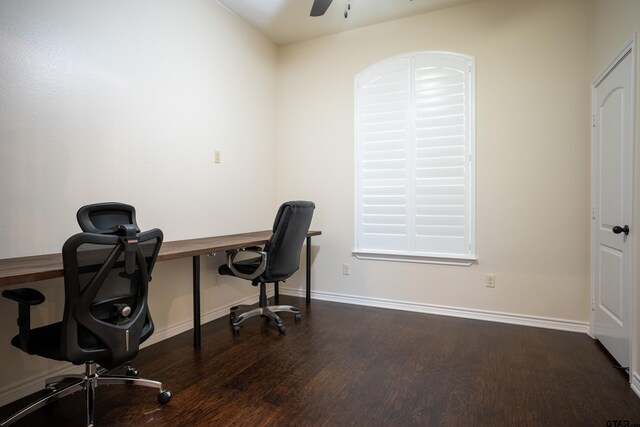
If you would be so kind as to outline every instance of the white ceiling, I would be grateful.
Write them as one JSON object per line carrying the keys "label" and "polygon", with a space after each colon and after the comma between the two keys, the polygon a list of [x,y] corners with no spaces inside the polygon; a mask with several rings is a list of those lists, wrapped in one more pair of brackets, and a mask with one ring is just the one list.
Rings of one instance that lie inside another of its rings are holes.
{"label": "white ceiling", "polygon": [[324,16],[318,17],[310,17],[310,11],[314,0],[218,0],[218,2],[236,14],[278,45],[283,45],[364,26],[472,2],[478,0],[350,0],[351,9],[346,20],[344,16],[346,0],[334,0]]}

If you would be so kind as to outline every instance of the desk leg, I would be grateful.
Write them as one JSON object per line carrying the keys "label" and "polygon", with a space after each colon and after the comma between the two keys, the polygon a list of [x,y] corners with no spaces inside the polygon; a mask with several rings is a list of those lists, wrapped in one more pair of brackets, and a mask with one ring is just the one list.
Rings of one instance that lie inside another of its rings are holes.
{"label": "desk leg", "polygon": [[194,334],[193,344],[195,348],[199,348],[201,343],[200,312],[200,256],[193,256],[193,312]]}
{"label": "desk leg", "polygon": [[309,235],[306,239],[306,305],[310,305],[311,301],[311,264],[311,238]]}

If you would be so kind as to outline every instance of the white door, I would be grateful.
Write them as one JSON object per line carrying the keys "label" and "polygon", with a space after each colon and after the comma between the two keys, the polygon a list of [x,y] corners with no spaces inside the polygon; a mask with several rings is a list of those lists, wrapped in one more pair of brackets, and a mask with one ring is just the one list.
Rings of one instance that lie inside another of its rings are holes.
{"label": "white door", "polygon": [[593,306],[594,312],[593,329],[595,336],[607,349],[622,367],[630,367],[631,314],[632,246],[632,201],[634,125],[634,95],[633,56],[630,44],[595,83],[593,90],[593,144],[592,151],[593,183],[592,274],[594,285]]}

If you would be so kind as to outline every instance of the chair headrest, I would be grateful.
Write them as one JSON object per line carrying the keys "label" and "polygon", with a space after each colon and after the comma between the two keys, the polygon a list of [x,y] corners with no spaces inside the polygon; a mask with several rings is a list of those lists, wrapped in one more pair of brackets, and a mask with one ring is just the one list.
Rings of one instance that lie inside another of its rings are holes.
{"label": "chair headrest", "polygon": [[79,209],[77,213],[77,220],[82,231],[99,234],[126,235],[125,229],[130,231],[133,230],[140,232],[136,219],[135,208],[128,204],[116,202],[104,202],[84,206]]}

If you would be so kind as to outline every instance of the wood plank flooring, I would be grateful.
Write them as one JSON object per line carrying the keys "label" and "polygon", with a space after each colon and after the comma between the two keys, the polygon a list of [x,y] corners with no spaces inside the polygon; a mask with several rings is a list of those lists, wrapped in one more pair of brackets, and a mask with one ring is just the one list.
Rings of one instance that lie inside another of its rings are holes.
{"label": "wood plank flooring", "polygon": [[[597,342],[582,334],[317,301],[305,308],[303,299],[283,296],[281,302],[294,304],[302,309],[302,321],[298,323],[285,313],[286,336],[279,336],[273,325],[256,318],[244,322],[239,335],[233,336],[226,317],[203,325],[202,349],[196,350],[191,345],[192,333],[188,332],[143,349],[135,363],[143,377],[161,380],[174,394],[172,401],[164,406],[156,403],[156,394],[152,389],[120,386],[102,387],[97,390],[96,426],[228,426],[599,426],[640,424],[640,398],[631,390],[625,373],[613,367],[614,363]],[[21,420],[16,426],[81,426],[84,422],[84,396],[77,393]],[[0,417],[4,418],[28,399],[0,408]],[[606,424],[611,420],[626,420],[628,424]]]}

